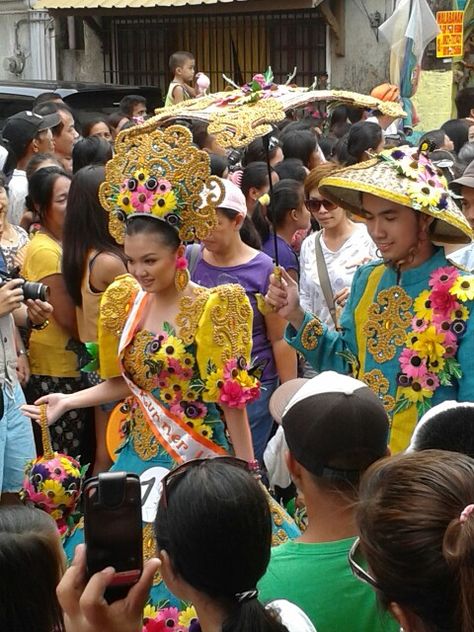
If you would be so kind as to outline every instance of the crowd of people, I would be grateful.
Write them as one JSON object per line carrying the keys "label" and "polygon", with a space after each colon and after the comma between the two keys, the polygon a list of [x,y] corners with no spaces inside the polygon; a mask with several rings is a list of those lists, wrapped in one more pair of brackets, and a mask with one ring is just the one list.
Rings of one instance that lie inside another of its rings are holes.
{"label": "crowd of people", "polygon": [[[123,98],[117,113],[77,123],[76,114],[53,92],[39,96],[32,110],[10,116],[1,132],[0,221],[0,383],[0,627],[17,632],[163,632],[295,632],[378,631],[474,632],[474,392],[471,311],[474,307],[474,143],[469,132],[474,122],[474,89],[466,88],[456,98],[458,117],[420,135],[403,127],[403,121],[360,105],[322,108],[321,103],[291,112],[271,134],[230,152],[203,122],[148,128],[146,100],[136,94]],[[50,467],[46,476],[45,422],[49,427],[53,451],[88,466],[88,475],[125,471],[135,473],[148,490],[142,500],[144,569],[125,597],[109,605],[103,595],[116,573],[111,566],[88,577],[81,506],[57,529],[71,482]],[[179,51],[170,57],[171,82],[165,103],[169,108],[209,92],[207,76],[197,73],[193,54]],[[25,467],[38,457],[33,496],[24,493]],[[385,83],[372,91],[380,101],[398,101],[397,87]]]}

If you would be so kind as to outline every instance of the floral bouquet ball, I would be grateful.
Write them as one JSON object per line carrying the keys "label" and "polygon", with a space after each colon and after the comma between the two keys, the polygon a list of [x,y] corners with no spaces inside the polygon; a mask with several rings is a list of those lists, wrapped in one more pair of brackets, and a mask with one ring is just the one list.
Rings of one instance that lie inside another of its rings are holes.
{"label": "floral bouquet ball", "polygon": [[29,462],[26,467],[22,493],[23,499],[31,501],[36,507],[50,514],[57,524],[60,535],[65,535],[68,530],[70,520],[75,509],[81,493],[86,467],[82,468],[76,460],[69,456],[62,454],[55,453],[46,457],[40,457]]}

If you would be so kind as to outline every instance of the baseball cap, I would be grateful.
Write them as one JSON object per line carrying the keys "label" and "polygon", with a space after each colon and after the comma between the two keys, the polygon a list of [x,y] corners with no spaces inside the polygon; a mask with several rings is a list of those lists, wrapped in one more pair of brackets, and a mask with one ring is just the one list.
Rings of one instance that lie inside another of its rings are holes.
{"label": "baseball cap", "polygon": [[454,193],[460,193],[461,186],[465,186],[467,187],[474,188],[474,160],[469,163],[462,176],[452,181],[449,186],[456,192]]}
{"label": "baseball cap", "polygon": [[[366,384],[349,376],[330,371],[326,371],[303,383],[293,380],[293,390],[283,384],[272,396],[272,409],[283,409],[282,423],[289,450],[295,459],[306,469],[314,475],[328,479],[356,482],[364,470],[372,463],[386,454],[389,430],[389,419],[381,401]],[[286,402],[285,406],[277,400],[282,397]]]}
{"label": "baseball cap", "polygon": [[59,124],[61,120],[58,112],[43,116],[29,111],[22,111],[8,118],[6,123],[2,131],[2,138],[7,148],[13,152],[17,158],[21,157],[25,152],[29,144],[39,132],[52,128]]}
{"label": "baseball cap", "polygon": [[220,179],[224,187],[224,199],[219,204],[218,208],[226,209],[234,211],[245,217],[247,214],[247,209],[245,197],[240,188],[228,179]]}

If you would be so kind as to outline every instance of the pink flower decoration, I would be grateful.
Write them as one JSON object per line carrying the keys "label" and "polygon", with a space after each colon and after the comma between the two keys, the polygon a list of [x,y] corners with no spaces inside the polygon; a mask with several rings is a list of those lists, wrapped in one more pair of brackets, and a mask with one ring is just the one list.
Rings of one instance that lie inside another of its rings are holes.
{"label": "pink flower decoration", "polygon": [[238,367],[237,366],[237,360],[234,358],[229,360],[225,363],[223,371],[224,377],[226,380],[230,380],[234,378],[233,371],[236,371]]}
{"label": "pink flower decoration", "polygon": [[451,331],[443,332],[445,335],[445,341],[443,345],[446,350],[444,354],[446,358],[455,356],[458,348],[458,343],[457,336]]}
{"label": "pink flower decoration", "polygon": [[411,324],[414,331],[420,333],[426,330],[428,326],[428,322],[425,320],[420,318],[414,317]]}
{"label": "pink flower decoration", "polygon": [[150,213],[154,204],[154,195],[153,191],[149,191],[145,186],[141,185],[131,194],[131,203],[135,210],[136,211]]}
{"label": "pink flower decoration", "polygon": [[171,183],[167,180],[162,178],[158,180],[157,187],[157,192],[158,192],[162,195],[163,195],[171,191],[172,187]]}
{"label": "pink flower decoration", "polygon": [[405,348],[400,355],[399,361],[402,372],[409,377],[417,379],[424,377],[427,373],[426,359],[421,359],[413,349],[409,349]]}
{"label": "pink flower decoration", "polygon": [[420,377],[419,381],[422,387],[427,389],[431,391],[435,391],[440,385],[439,378],[435,374],[427,372],[425,376]]}
{"label": "pink flower decoration", "polygon": [[171,628],[171,621],[174,627],[178,624],[179,610],[175,607],[169,607],[160,610],[157,615],[156,620],[166,622],[168,628]]}
{"label": "pink flower decoration", "polygon": [[435,291],[444,290],[449,290],[458,276],[458,271],[455,267],[451,266],[447,266],[436,269],[430,276],[429,284]]}
{"label": "pink flower decoration", "polygon": [[446,321],[450,319],[452,311],[458,308],[459,304],[454,296],[449,292],[447,288],[444,288],[439,290],[433,290],[430,294],[431,307],[432,307],[434,316],[442,316]]}
{"label": "pink flower decoration", "polygon": [[252,79],[252,81],[258,83],[261,87],[262,88],[266,85],[266,81],[264,75],[259,73],[260,74],[255,74]]}
{"label": "pink flower decoration", "polygon": [[185,256],[181,256],[176,259],[176,269],[183,270],[187,268],[188,266],[188,262]]}
{"label": "pink flower decoration", "polygon": [[236,380],[229,380],[224,382],[224,384],[221,389],[221,393],[219,399],[219,403],[224,404],[232,408],[242,408],[246,405],[247,399],[246,391],[242,387]]}

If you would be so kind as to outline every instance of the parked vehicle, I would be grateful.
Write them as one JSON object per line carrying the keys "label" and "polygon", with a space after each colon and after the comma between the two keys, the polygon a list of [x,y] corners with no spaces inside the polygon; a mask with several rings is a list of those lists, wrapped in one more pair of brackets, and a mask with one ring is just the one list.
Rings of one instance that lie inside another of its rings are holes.
{"label": "parked vehicle", "polygon": [[88,83],[67,82],[33,81],[13,82],[1,81],[0,86],[0,131],[3,127],[5,120],[19,111],[32,109],[34,100],[40,94],[46,92],[54,92],[60,95],[67,105],[71,107],[79,125],[95,115],[110,114],[116,110],[121,99],[128,94],[138,94],[146,98],[149,113],[153,115],[154,109],[163,105],[163,100],[160,88]]}

